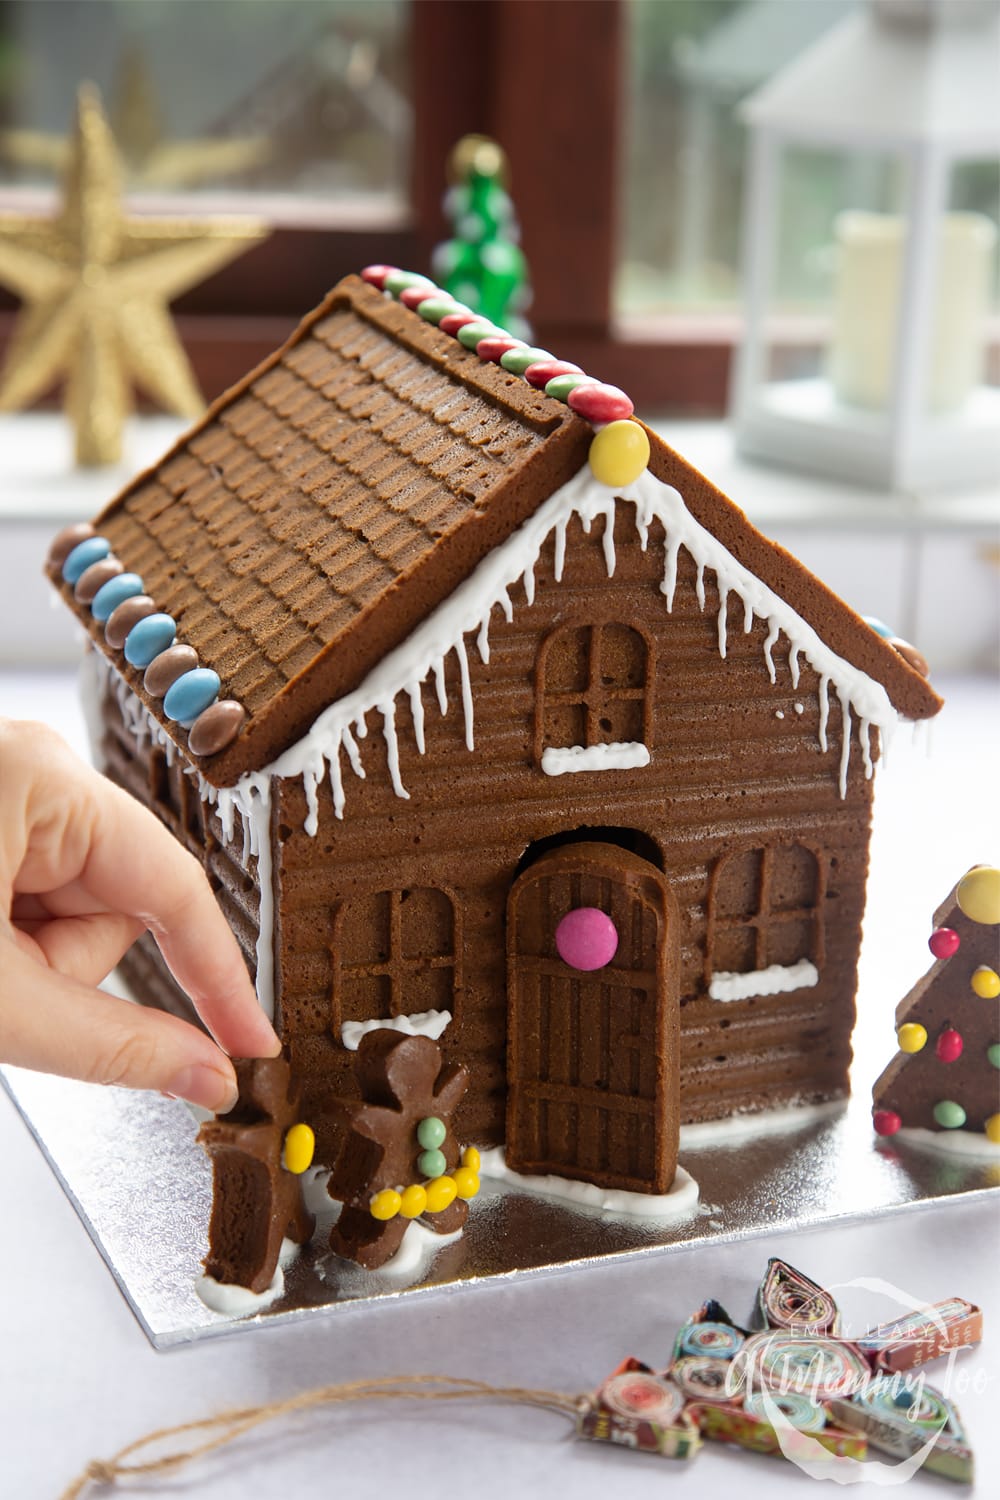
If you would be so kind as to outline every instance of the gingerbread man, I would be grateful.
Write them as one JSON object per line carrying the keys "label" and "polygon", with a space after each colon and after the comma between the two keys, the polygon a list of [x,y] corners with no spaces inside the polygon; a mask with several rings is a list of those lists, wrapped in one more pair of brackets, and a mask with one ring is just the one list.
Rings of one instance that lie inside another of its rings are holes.
{"label": "gingerbread man", "polygon": [[462,1154],[452,1128],[452,1118],[468,1086],[468,1071],[458,1064],[443,1065],[440,1047],[428,1037],[402,1034],[386,1027],[366,1033],[359,1046],[355,1070],[362,1102],[348,1107],[348,1134],[328,1183],[329,1193],[344,1205],[329,1242],[336,1252],[370,1269],[383,1265],[398,1249],[410,1221],[416,1218],[439,1234],[461,1230],[469,1213],[467,1199],[478,1191],[478,1153],[466,1151],[473,1164],[459,1165]]}

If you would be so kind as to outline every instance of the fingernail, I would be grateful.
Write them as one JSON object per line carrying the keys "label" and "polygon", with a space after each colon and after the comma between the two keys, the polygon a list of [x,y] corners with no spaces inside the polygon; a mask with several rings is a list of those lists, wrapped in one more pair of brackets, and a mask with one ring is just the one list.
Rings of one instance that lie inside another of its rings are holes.
{"label": "fingernail", "polygon": [[180,1071],[167,1086],[164,1092],[217,1113],[226,1113],[237,1103],[238,1091],[235,1082],[228,1076],[216,1069],[205,1065],[192,1065]]}

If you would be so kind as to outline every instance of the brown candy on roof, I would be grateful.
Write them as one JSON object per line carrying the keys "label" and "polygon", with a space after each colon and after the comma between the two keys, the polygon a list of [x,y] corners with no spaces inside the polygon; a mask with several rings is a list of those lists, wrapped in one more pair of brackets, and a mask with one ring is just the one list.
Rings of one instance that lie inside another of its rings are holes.
{"label": "brown candy on roof", "polygon": [[136,623],[156,611],[155,601],[147,595],[141,594],[130,597],[117,606],[107,620],[104,632],[104,638],[108,645],[119,651],[123,647],[127,636]]}
{"label": "brown candy on roof", "polygon": [[175,644],[156,656],[145,671],[143,682],[144,689],[151,697],[162,698],[177,679],[198,666],[198,654],[191,646],[183,644]]}

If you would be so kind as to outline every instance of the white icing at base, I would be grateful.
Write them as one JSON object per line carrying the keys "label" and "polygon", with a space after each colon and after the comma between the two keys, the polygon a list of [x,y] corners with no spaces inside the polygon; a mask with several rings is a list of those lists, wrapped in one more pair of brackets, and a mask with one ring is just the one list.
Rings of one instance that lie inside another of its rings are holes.
{"label": "white icing at base", "polygon": [[992,1162],[1000,1162],[1000,1143],[992,1143],[984,1133],[958,1129],[936,1131],[915,1127],[904,1127],[892,1136],[884,1139],[889,1143],[898,1141],[947,1156],[960,1156]]}
{"label": "white icing at base", "polygon": [[[85,723],[91,755],[91,760],[95,768],[103,772],[105,768],[103,742],[106,731],[102,710],[102,705],[107,678],[105,659],[89,641],[80,662],[78,677],[78,692]],[[59,596],[53,592],[50,598],[59,603]]]}
{"label": "white icing at base", "polygon": [[436,1040],[442,1035],[452,1019],[450,1011],[429,1010],[424,1012],[387,1018],[375,1019],[362,1022],[352,1021],[344,1022],[341,1028],[341,1039],[347,1050],[356,1051],[362,1037],[373,1030],[388,1029],[408,1035],[424,1035]]}
{"label": "white icing at base", "polygon": [[650,756],[648,748],[642,742],[615,742],[585,747],[547,748],[542,752],[541,767],[544,773],[551,776],[573,773],[600,770],[619,770],[643,767],[649,764]]}
{"label": "white icing at base", "polygon": [[813,987],[819,982],[818,970],[811,961],[802,959],[790,966],[772,965],[764,969],[745,973],[729,972],[719,972],[713,975],[709,987],[709,997],[714,1000],[726,1002],[752,997],[767,997]]}
{"label": "white icing at base", "polygon": [[577,1207],[591,1208],[614,1215],[655,1218],[666,1220],[683,1217],[695,1211],[698,1203],[699,1191],[697,1183],[683,1167],[678,1166],[672,1189],[666,1194],[658,1195],[603,1188],[590,1183],[563,1178],[555,1175],[533,1176],[517,1173],[507,1166],[503,1146],[482,1152],[480,1175],[504,1182],[531,1193],[568,1202]]}
{"label": "white icing at base", "polygon": [[798,1130],[813,1124],[821,1123],[843,1112],[846,1106],[846,1100],[840,1099],[818,1104],[790,1104],[781,1108],[753,1113],[743,1112],[718,1120],[685,1124],[680,1127],[680,1151],[687,1151],[727,1147],[763,1136]]}
{"label": "white icing at base", "polygon": [[280,1298],[284,1291],[284,1274],[283,1267],[295,1259],[300,1247],[288,1239],[283,1239],[279,1255],[279,1259],[272,1282],[262,1293],[255,1293],[239,1285],[219,1282],[207,1275],[199,1276],[195,1283],[195,1290],[199,1298],[210,1310],[227,1317],[238,1317],[260,1312]]}
{"label": "white icing at base", "polygon": [[370,1273],[390,1279],[412,1277],[422,1273],[437,1250],[460,1239],[463,1233],[461,1229],[445,1234],[439,1234],[415,1220],[409,1224],[397,1252],[385,1265]]}

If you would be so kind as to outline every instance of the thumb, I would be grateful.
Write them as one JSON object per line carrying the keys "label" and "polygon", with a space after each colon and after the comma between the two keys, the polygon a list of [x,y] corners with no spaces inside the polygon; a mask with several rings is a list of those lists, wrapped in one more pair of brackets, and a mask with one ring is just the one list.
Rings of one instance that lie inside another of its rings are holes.
{"label": "thumb", "polygon": [[237,1087],[232,1062],[210,1038],[181,1019],[111,996],[39,964],[36,960],[12,947],[4,952],[4,972],[0,995],[0,1058],[15,1065],[92,1082],[161,1091],[221,1114],[236,1103]]}

